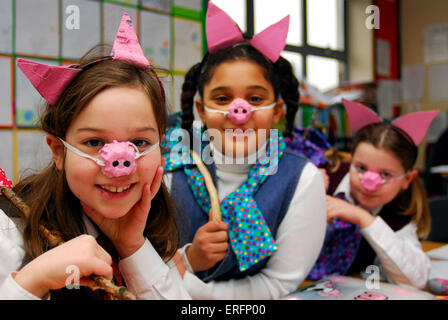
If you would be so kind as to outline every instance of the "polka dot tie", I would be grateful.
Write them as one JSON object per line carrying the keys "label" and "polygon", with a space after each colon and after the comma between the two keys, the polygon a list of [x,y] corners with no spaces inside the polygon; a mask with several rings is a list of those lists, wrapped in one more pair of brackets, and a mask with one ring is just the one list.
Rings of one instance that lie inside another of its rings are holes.
{"label": "polka dot tie", "polygon": [[[278,162],[282,155],[286,145],[280,133],[273,131],[267,144],[267,151],[265,156],[260,158],[250,169],[247,181],[221,201],[221,211],[223,221],[227,223],[229,227],[229,234],[230,244],[235,255],[238,261],[240,271],[244,271],[270,256],[277,248],[275,241],[262,213],[258,207],[254,197],[259,188],[268,177],[276,172],[278,168]],[[165,169],[171,171],[182,167],[186,175],[188,183],[194,195],[196,201],[204,212],[208,214],[211,207],[209,194],[206,188],[204,178],[196,166],[189,164],[193,162],[189,154],[185,153],[181,156],[170,157],[167,153]]]}

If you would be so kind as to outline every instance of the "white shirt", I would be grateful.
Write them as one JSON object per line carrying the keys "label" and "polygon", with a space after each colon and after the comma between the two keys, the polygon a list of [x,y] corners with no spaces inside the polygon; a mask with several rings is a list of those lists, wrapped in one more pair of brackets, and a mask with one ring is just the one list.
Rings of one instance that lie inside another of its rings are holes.
{"label": "white shirt", "polygon": [[[381,211],[382,207],[372,210],[372,215],[377,216],[372,224],[365,228],[361,229],[361,233],[377,255],[375,260],[375,264],[379,265],[384,277],[390,282],[400,284],[410,285],[420,289],[424,288],[428,280],[430,269],[430,260],[423,250],[418,238],[416,224],[412,221],[396,232],[380,217],[376,215]],[[347,173],[338,186],[334,194],[343,193],[349,201],[353,203],[350,193],[349,173]]]}
{"label": "white shirt", "polygon": [[[205,283],[195,275],[185,254],[185,250],[188,244],[179,250],[183,258],[187,268],[183,278],[184,285],[193,299],[277,299],[297,289],[308,274],[315,262],[320,252],[325,237],[326,219],[326,206],[323,176],[313,164],[309,162],[305,166],[286,214],[279,226],[275,240],[278,248],[272,255],[264,268],[260,270],[257,274],[240,279],[233,279],[225,281],[212,281]],[[216,164],[217,187],[220,200],[230,193],[236,190],[247,178],[251,165],[234,165]],[[169,190],[171,186],[172,175],[168,172],[163,178]]]}
{"label": "white shirt", "polygon": [[[138,299],[192,299],[183,286],[182,281],[175,265],[172,261],[165,263],[150,243],[147,238],[144,245],[131,256],[121,260],[118,265],[120,271],[126,283],[128,289],[136,295]],[[23,258],[25,254],[21,232],[13,221],[0,209],[0,300],[36,300],[40,299],[23,288],[12,278],[12,273],[18,271],[21,266]],[[98,233],[95,226],[84,216],[83,218],[88,234],[96,237]]]}

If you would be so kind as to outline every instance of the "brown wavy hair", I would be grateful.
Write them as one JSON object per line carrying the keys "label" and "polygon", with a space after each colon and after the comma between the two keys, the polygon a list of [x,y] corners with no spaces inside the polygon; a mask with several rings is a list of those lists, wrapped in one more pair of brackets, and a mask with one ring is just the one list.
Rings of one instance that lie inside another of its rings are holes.
{"label": "brown wavy hair", "polygon": [[[363,142],[372,144],[374,147],[384,149],[390,152],[399,160],[406,172],[411,171],[415,164],[418,154],[418,149],[409,136],[402,130],[388,123],[379,123],[366,126],[358,131],[353,141],[352,150],[352,154],[359,144]],[[402,190],[392,202],[398,213],[404,216],[411,216],[413,221],[416,223],[418,236],[422,238],[429,234],[431,223],[430,214],[426,192],[420,178],[417,176],[412,181],[410,186],[406,190]]]}
{"label": "brown wavy hair", "polygon": [[[47,102],[43,106],[43,112],[40,117],[41,129],[51,135],[65,139],[67,130],[71,124],[97,94],[108,88],[115,87],[138,87],[144,89],[151,101],[158,126],[160,137],[164,134],[167,126],[168,112],[163,90],[156,76],[152,71],[144,70],[128,63],[116,60],[107,60],[94,62],[102,57],[101,53],[105,48],[101,46],[96,46],[80,59],[79,66],[86,66],[69,85],[55,104],[51,107]],[[82,211],[79,199],[70,190],[64,172],[57,169],[55,164],[52,160],[43,170],[27,177],[20,181],[14,188],[17,195],[22,198],[30,208],[30,217],[26,221],[23,234],[26,253],[31,259],[52,248],[39,229],[39,225],[43,225],[52,232],[58,234],[65,242],[86,232],[82,219]],[[165,261],[170,259],[176,252],[179,240],[178,229],[174,216],[173,205],[166,188],[162,181],[162,185],[153,199],[151,205],[151,214],[149,214],[144,233],[159,254]]]}

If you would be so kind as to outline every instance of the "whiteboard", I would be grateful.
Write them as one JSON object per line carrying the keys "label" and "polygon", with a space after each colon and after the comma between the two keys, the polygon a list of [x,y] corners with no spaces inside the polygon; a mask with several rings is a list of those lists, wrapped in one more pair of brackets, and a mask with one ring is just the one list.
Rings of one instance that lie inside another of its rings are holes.
{"label": "whiteboard", "polygon": [[201,61],[202,57],[202,26],[200,22],[178,18],[174,18],[174,69],[178,71],[187,71],[195,64]]}
{"label": "whiteboard", "polygon": [[174,5],[180,7],[186,8],[197,11],[201,11],[202,9],[202,0],[174,0]]}
{"label": "whiteboard", "polygon": [[[15,63],[15,77],[16,99],[16,125],[23,127],[35,127],[38,123],[38,114],[39,108],[43,105],[45,101],[20,69],[17,66],[17,60]],[[57,61],[31,58],[27,58],[25,59],[49,65],[58,65]]]}
{"label": "whiteboard", "polygon": [[133,8],[128,7],[105,2],[103,5],[103,43],[113,45],[114,40],[116,36],[122,17],[124,13],[128,13],[133,23],[134,29],[137,34],[137,10]]}
{"label": "whiteboard", "polygon": [[12,53],[12,24],[13,26],[12,19],[12,0],[4,0],[0,2],[0,52],[10,54]]}
{"label": "whiteboard", "polygon": [[141,6],[145,8],[147,8],[159,10],[169,12],[171,11],[171,4],[170,0],[142,0],[141,2]]}
{"label": "whiteboard", "polygon": [[150,59],[152,65],[160,66],[166,69],[170,69],[171,49],[171,20],[169,15],[156,13],[147,11],[141,11],[140,30],[141,35],[140,42],[144,53],[147,58]]}
{"label": "whiteboard", "polygon": [[0,56],[0,75],[1,73],[0,82],[0,126],[13,126],[12,101],[12,74],[11,76],[12,69],[12,58]]}
{"label": "whiteboard", "polygon": [[2,151],[0,153],[0,167],[5,171],[6,175],[9,180],[13,181],[14,175],[14,160],[13,156],[14,152],[13,147],[13,130],[0,129],[0,138]]}
{"label": "whiteboard", "polygon": [[15,39],[16,53],[20,54],[40,56],[51,57],[59,57],[59,22],[58,7],[53,0],[16,0],[16,17],[15,21],[16,25]]}
{"label": "whiteboard", "polygon": [[[101,43],[101,34],[100,3],[86,0],[63,0],[61,9],[62,23],[62,57],[69,59],[78,59],[94,46]],[[70,6],[75,5],[78,9],[79,14],[70,10]],[[78,26],[71,20],[75,18],[79,18],[79,24]]]}
{"label": "whiteboard", "polygon": [[113,0],[116,2],[120,2],[124,4],[138,5],[138,0]]}
{"label": "whiteboard", "polygon": [[21,130],[19,129],[17,133],[18,169],[19,180],[30,174],[41,170],[53,159],[49,148],[45,140],[46,133],[36,130]]}
{"label": "whiteboard", "polygon": [[174,78],[174,87],[173,98],[174,100],[172,106],[173,104],[173,112],[176,112],[181,111],[181,100],[182,86],[184,82],[185,78],[184,76],[180,75],[175,75]]}

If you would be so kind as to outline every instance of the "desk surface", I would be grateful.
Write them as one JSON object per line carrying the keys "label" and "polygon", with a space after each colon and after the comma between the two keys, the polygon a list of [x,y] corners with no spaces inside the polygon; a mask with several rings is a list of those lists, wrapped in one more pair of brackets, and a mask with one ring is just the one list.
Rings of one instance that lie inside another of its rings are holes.
{"label": "desk surface", "polygon": [[[436,242],[430,241],[421,241],[422,248],[424,252],[430,251],[431,250],[436,249],[445,245],[447,245],[447,243]],[[299,285],[299,289],[307,286],[312,284],[315,281],[309,280],[304,280],[300,286]],[[359,278],[362,276],[358,275],[360,276],[356,276],[354,277]],[[424,291],[428,291],[426,287]]]}
{"label": "desk surface", "polygon": [[421,241],[421,244],[424,252],[430,251],[431,250],[436,249],[445,245],[447,245],[447,243],[438,242],[428,241]]}

